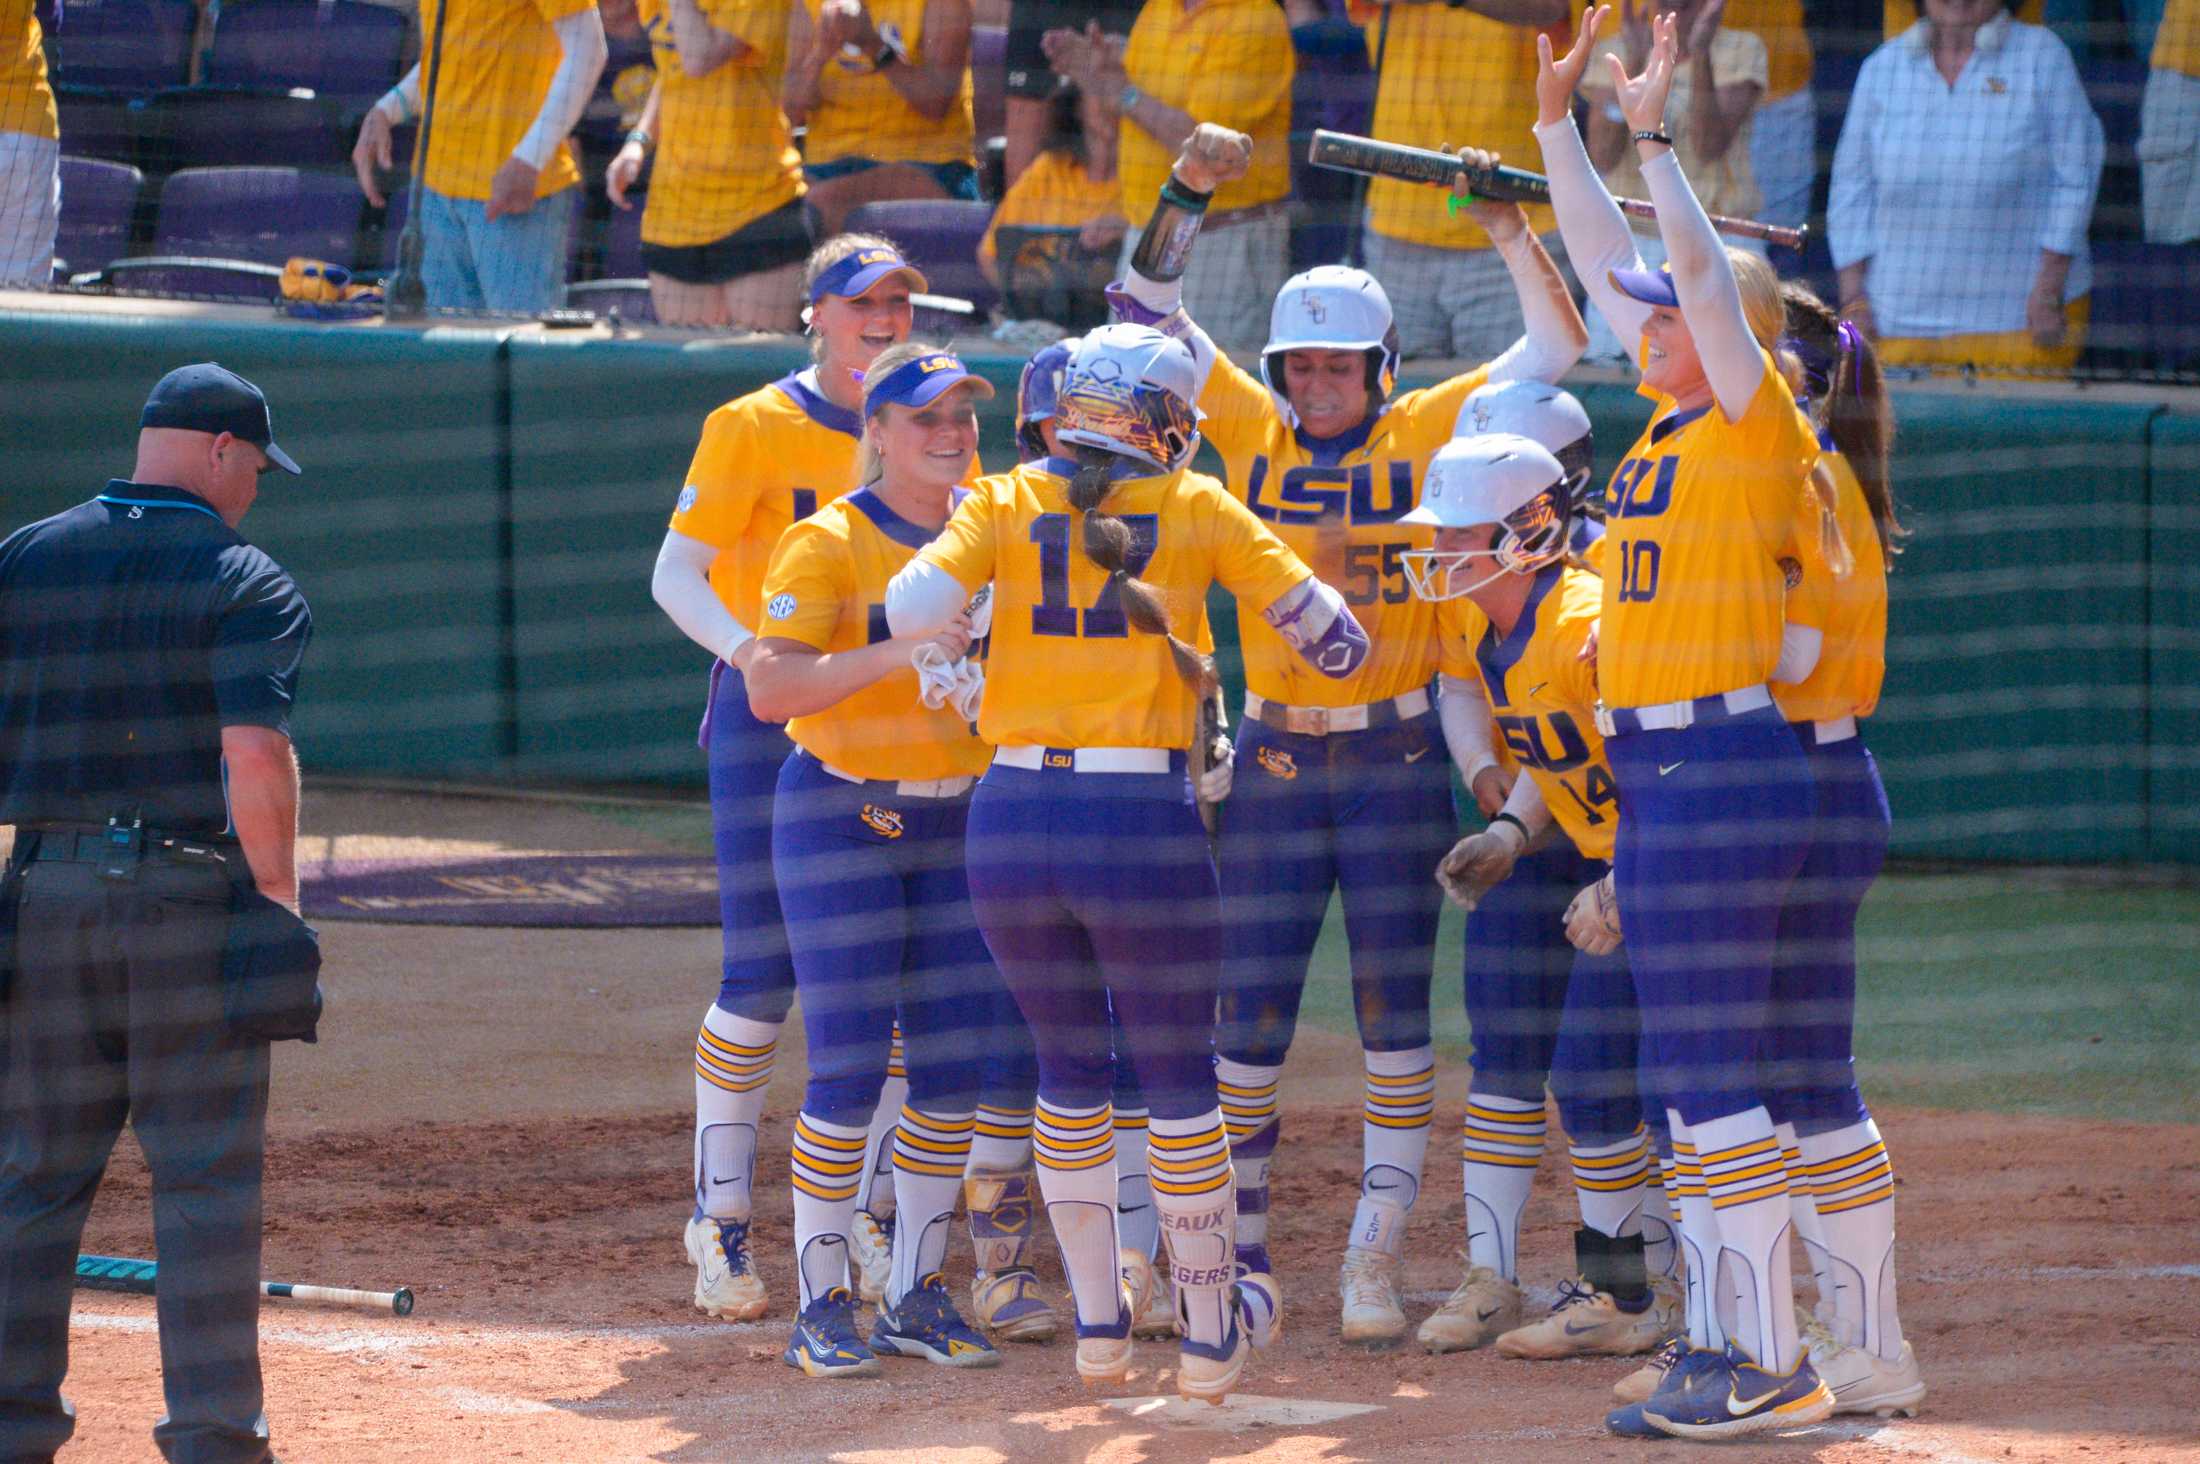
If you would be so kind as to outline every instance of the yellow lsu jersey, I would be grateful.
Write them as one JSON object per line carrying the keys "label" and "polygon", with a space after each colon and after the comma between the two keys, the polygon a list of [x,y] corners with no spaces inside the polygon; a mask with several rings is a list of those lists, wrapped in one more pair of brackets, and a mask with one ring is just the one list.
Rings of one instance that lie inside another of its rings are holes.
{"label": "yellow lsu jersey", "polygon": [[657,148],[642,220],[644,241],[671,248],[713,243],[802,195],[801,160],[778,99],[785,64],[789,9],[777,0],[699,0],[702,13],[714,28],[739,38],[746,49],[703,77],[690,76],[680,62],[670,25],[669,0],[639,0],[639,16],[649,38],[661,93]]}
{"label": "yellow lsu jersey", "polygon": [[[845,49],[822,67],[819,100],[806,123],[805,157],[814,165],[858,156],[882,162],[942,163],[973,162],[973,80],[966,66],[958,95],[943,118],[932,119],[916,111],[868,56],[852,56]],[[923,23],[928,0],[870,0],[869,11],[880,33],[897,37],[909,58],[920,59],[924,51]],[[822,0],[803,0],[814,26],[822,7]]]}
{"label": "yellow lsu jersey", "polygon": [[1817,529],[1808,476],[1820,450],[1781,373],[1766,355],[1764,377],[1742,417],[1730,422],[1717,403],[1677,413],[1671,400],[1650,391],[1659,409],[1608,483],[1599,679],[1606,706],[1640,708],[1764,684],[1779,656],[1787,595],[1787,561],[1799,557],[1798,538]]}
{"label": "yellow lsu jersey", "polygon": [[43,48],[43,32],[32,0],[0,0],[0,133],[15,133],[48,140],[59,138],[56,104],[49,82]]}
{"label": "yellow lsu jersey", "polygon": [[1596,671],[1579,656],[1602,611],[1603,584],[1595,574],[1555,564],[1539,573],[1513,631],[1502,638],[1474,603],[1464,597],[1440,603],[1441,668],[1447,676],[1480,679],[1490,700],[1501,761],[1530,775],[1558,824],[1584,856],[1609,861],[1613,855],[1619,795],[1595,721]]}
{"label": "yellow lsu jersey", "polygon": [[1262,605],[1241,606],[1238,619],[1248,689],[1265,699],[1291,705],[1335,707],[1382,701],[1428,685],[1436,664],[1434,606],[1412,594],[1401,555],[1429,537],[1396,521],[1417,505],[1421,476],[1429,458],[1450,438],[1463,399],[1488,379],[1487,367],[1399,396],[1360,434],[1312,449],[1286,423],[1266,386],[1226,357],[1218,358],[1198,404],[1207,415],[1201,430],[1223,457],[1230,486],[1252,513],[1347,600],[1372,643],[1370,654],[1358,673],[1342,680],[1325,677],[1304,662],[1258,613]]}
{"label": "yellow lsu jersey", "polygon": [[[493,177],[528,131],[540,111],[562,54],[553,23],[593,8],[596,0],[459,0],[451,21],[443,28],[435,116],[423,183],[447,197],[483,201],[489,197]],[[572,141],[563,139],[538,177],[536,197],[547,198],[581,181]],[[435,38],[438,0],[421,0],[421,36]]]}
{"label": "yellow lsu jersey", "polygon": [[[896,513],[871,489],[863,489],[829,503],[785,532],[773,551],[763,587],[764,615],[760,636],[794,640],[821,652],[852,651],[890,638],[885,609],[886,584],[933,535]],[[935,779],[983,773],[992,753],[951,706],[925,708],[914,666],[905,666],[820,712],[789,720],[786,731],[793,740],[830,766],[873,779]]]}
{"label": "yellow lsu jersey", "polygon": [[[1184,748],[1193,734],[1195,694],[1178,675],[1164,639],[1131,627],[1114,584],[1082,553],[1082,525],[1066,500],[1067,479],[1048,470],[1049,460],[979,481],[940,537],[918,556],[950,573],[971,594],[990,579],[994,584],[993,617],[979,734],[995,746]],[[1179,638],[1205,644],[1205,596],[1218,580],[1255,614],[1309,577],[1305,564],[1211,476],[1181,471],[1116,482],[1102,506],[1131,530],[1130,570],[1163,597]]]}
{"label": "yellow lsu jersey", "polygon": [[1845,577],[1831,574],[1818,532],[1802,533],[1799,557],[1803,590],[1792,597],[1787,620],[1819,629],[1823,637],[1819,659],[1803,682],[1773,685],[1774,700],[1790,722],[1827,721],[1847,716],[1868,717],[1876,708],[1884,678],[1887,603],[1885,556],[1864,493],[1845,457],[1828,449],[1818,459],[1836,485],[1836,519],[1854,565]]}
{"label": "yellow lsu jersey", "polygon": [[798,373],[723,405],[710,414],[668,527],[719,550],[710,567],[711,584],[734,618],[752,631],[759,629],[763,582],[773,549],[786,529],[852,488],[861,424],[858,414],[828,401]]}

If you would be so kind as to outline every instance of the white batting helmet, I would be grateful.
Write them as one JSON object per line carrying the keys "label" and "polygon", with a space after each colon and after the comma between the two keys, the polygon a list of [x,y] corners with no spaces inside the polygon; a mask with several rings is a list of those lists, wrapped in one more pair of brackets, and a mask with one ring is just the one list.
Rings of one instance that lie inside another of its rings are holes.
{"label": "white batting helmet", "polygon": [[[1436,452],[1425,472],[1419,505],[1398,522],[1446,528],[1465,528],[1494,523],[1501,527],[1489,549],[1465,551],[1411,550],[1401,555],[1412,592],[1424,600],[1441,601],[1465,595],[1505,574],[1531,574],[1558,560],[1565,551],[1569,517],[1564,473],[1557,458],[1538,442],[1522,435],[1501,433],[1452,440]],[[1470,560],[1487,557],[1495,561],[1493,572],[1470,584],[1460,582]]]}
{"label": "white batting helmet", "polygon": [[1465,398],[1455,423],[1454,437],[1465,438],[1501,433],[1525,436],[1551,451],[1564,470],[1570,508],[1577,513],[1591,510],[1586,491],[1593,469],[1592,420],[1575,397],[1559,388],[1539,381],[1523,380],[1482,386]]}
{"label": "white batting helmet", "polygon": [[1063,372],[1055,414],[1059,441],[1101,448],[1139,460],[1164,471],[1179,467],[1193,456],[1199,442],[1198,373],[1188,347],[1148,325],[1114,324],[1092,330],[1076,345]]}
{"label": "white batting helmet", "polygon": [[1286,424],[1296,426],[1296,415],[1282,388],[1280,368],[1271,365],[1274,355],[1295,349],[1362,350],[1368,355],[1368,389],[1376,401],[1387,398],[1395,382],[1399,358],[1399,341],[1391,305],[1381,284],[1367,271],[1340,265],[1323,265],[1291,277],[1278,293],[1272,307],[1270,337],[1261,357],[1261,377],[1285,414]]}

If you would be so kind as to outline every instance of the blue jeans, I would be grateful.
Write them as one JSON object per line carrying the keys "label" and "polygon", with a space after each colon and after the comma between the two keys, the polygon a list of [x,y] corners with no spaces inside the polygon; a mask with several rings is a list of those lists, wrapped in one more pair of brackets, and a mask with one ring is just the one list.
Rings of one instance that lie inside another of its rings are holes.
{"label": "blue jeans", "polygon": [[580,190],[575,188],[539,200],[529,212],[488,221],[485,201],[451,198],[426,188],[422,190],[423,280],[429,307],[530,315],[556,308],[562,303],[568,241]]}

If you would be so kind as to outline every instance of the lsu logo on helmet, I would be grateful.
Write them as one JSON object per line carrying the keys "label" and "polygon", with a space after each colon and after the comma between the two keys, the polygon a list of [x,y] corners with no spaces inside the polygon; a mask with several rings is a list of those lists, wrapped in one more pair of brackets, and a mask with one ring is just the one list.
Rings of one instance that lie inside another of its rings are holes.
{"label": "lsu logo on helmet", "polygon": [[1294,780],[1298,775],[1294,757],[1287,751],[1271,747],[1263,747],[1258,750],[1257,761],[1264,771],[1282,780]]}
{"label": "lsu logo on helmet", "polygon": [[896,811],[866,803],[861,810],[860,819],[872,831],[888,839],[897,839],[903,836],[904,826],[902,816]]}

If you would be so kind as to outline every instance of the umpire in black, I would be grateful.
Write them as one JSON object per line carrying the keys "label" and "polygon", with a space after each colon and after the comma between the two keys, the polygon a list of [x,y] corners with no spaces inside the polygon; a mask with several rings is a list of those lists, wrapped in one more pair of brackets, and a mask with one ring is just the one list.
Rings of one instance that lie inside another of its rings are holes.
{"label": "umpire in black", "polygon": [[153,1437],[169,1461],[259,1461],[270,1457],[257,1338],[269,1043],[238,1033],[225,1013],[223,967],[235,883],[296,909],[297,768],[287,729],[311,615],[289,574],[237,532],[268,470],[300,471],[273,440],[266,399],[250,382],[214,364],[193,364],[163,377],[144,406],[133,477],[0,542],[0,822],[16,826],[9,890],[0,890],[0,938],[12,916],[13,979],[4,996],[4,1131],[0,1131],[0,1461],[48,1460],[73,1433],[73,1412],[62,1396],[75,1261],[89,1208],[122,1123],[131,1121],[149,1165],[159,1272],[157,1308],[167,1410]]}

